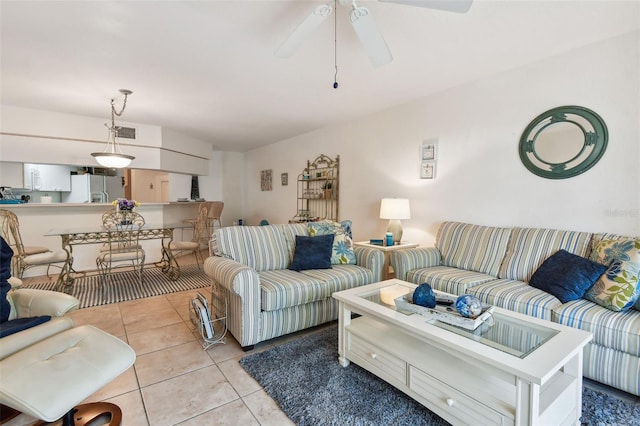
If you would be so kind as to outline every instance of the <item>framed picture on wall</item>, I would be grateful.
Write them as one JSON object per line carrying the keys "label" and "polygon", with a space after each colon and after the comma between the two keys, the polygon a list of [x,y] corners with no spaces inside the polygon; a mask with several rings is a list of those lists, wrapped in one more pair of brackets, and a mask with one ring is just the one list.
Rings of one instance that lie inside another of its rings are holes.
{"label": "framed picture on wall", "polygon": [[287,186],[288,184],[288,173],[282,173],[281,176],[281,185],[283,186]]}
{"label": "framed picture on wall", "polygon": [[424,159],[421,163],[420,172],[420,178],[423,179],[434,179],[435,177],[436,166],[436,162],[432,161],[424,161]]}
{"label": "framed picture on wall", "polygon": [[421,160],[426,161],[432,161],[436,159],[436,154],[437,144],[433,141],[425,141],[421,146]]}
{"label": "framed picture on wall", "polygon": [[270,169],[268,170],[262,170],[261,173],[261,190],[264,191],[271,191],[272,189],[272,170]]}

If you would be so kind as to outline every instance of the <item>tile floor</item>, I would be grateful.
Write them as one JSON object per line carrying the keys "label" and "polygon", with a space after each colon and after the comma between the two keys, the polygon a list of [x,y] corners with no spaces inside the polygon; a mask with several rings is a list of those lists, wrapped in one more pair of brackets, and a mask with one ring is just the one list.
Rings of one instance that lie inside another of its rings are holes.
{"label": "tile floor", "polygon": [[[123,426],[198,425],[287,425],[293,424],[277,405],[244,370],[239,363],[240,358],[251,352],[244,352],[229,332],[226,337],[226,343],[217,345],[205,351],[198,341],[189,320],[188,305],[190,298],[198,291],[187,291],[143,299],[82,309],[67,314],[79,325],[91,324],[125,341],[135,350],[137,357],[134,366],[85,401],[106,401],[115,403],[123,410]],[[294,335],[259,344],[252,352],[260,351],[300,336],[302,332]],[[3,426],[18,426],[31,424],[36,420],[23,414]]]}

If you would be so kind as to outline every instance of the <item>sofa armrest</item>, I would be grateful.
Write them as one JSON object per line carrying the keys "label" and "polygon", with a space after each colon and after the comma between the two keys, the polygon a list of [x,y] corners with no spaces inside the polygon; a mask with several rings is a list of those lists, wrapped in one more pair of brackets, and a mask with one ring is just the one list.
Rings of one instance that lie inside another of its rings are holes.
{"label": "sofa armrest", "polygon": [[260,282],[258,274],[254,269],[233,260],[223,257],[211,256],[204,261],[204,271],[211,279],[213,284],[221,285],[228,297],[227,327],[242,347],[253,345],[261,340],[260,331],[260,313],[261,309]]}
{"label": "sofa armrest", "polygon": [[353,248],[356,256],[356,265],[369,269],[373,272],[373,282],[378,282],[382,280],[382,270],[384,263],[384,254],[379,250],[372,248],[357,246]]}
{"label": "sofa armrest", "polygon": [[49,315],[53,317],[60,317],[71,311],[77,309],[79,305],[79,300],[72,296],[62,293],[53,291],[22,288],[9,292],[16,313],[16,318],[22,318]]}
{"label": "sofa armrest", "polygon": [[441,262],[441,255],[438,249],[434,247],[429,247],[425,248],[415,248],[390,252],[390,263],[395,272],[395,277],[402,280],[406,280],[407,274],[410,271],[415,269],[439,266]]}

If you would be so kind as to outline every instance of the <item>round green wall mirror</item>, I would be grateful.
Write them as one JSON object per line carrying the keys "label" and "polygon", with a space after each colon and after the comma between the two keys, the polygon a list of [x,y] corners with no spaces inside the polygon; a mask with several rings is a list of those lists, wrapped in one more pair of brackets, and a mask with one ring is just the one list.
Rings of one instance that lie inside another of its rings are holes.
{"label": "round green wall mirror", "polygon": [[600,116],[587,108],[576,106],[564,106],[555,108],[538,115],[525,129],[520,139],[519,152],[521,160],[527,169],[539,176],[551,179],[560,179],[573,177],[586,171],[596,164],[605,152],[608,139],[608,133],[606,125]]}

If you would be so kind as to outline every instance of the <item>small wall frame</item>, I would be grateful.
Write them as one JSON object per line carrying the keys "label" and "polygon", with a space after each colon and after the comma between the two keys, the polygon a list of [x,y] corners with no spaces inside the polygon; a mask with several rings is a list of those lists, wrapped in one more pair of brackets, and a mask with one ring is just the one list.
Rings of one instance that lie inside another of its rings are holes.
{"label": "small wall frame", "polygon": [[433,179],[435,178],[436,168],[436,162],[434,161],[424,161],[424,159],[421,163],[420,172],[420,178],[423,179]]}
{"label": "small wall frame", "polygon": [[264,191],[271,191],[272,189],[272,169],[267,169],[269,170],[262,170],[261,173],[261,190]]}
{"label": "small wall frame", "polygon": [[421,148],[421,160],[426,161],[432,161],[436,160],[437,150],[437,145],[436,140],[427,140],[422,143]]}

